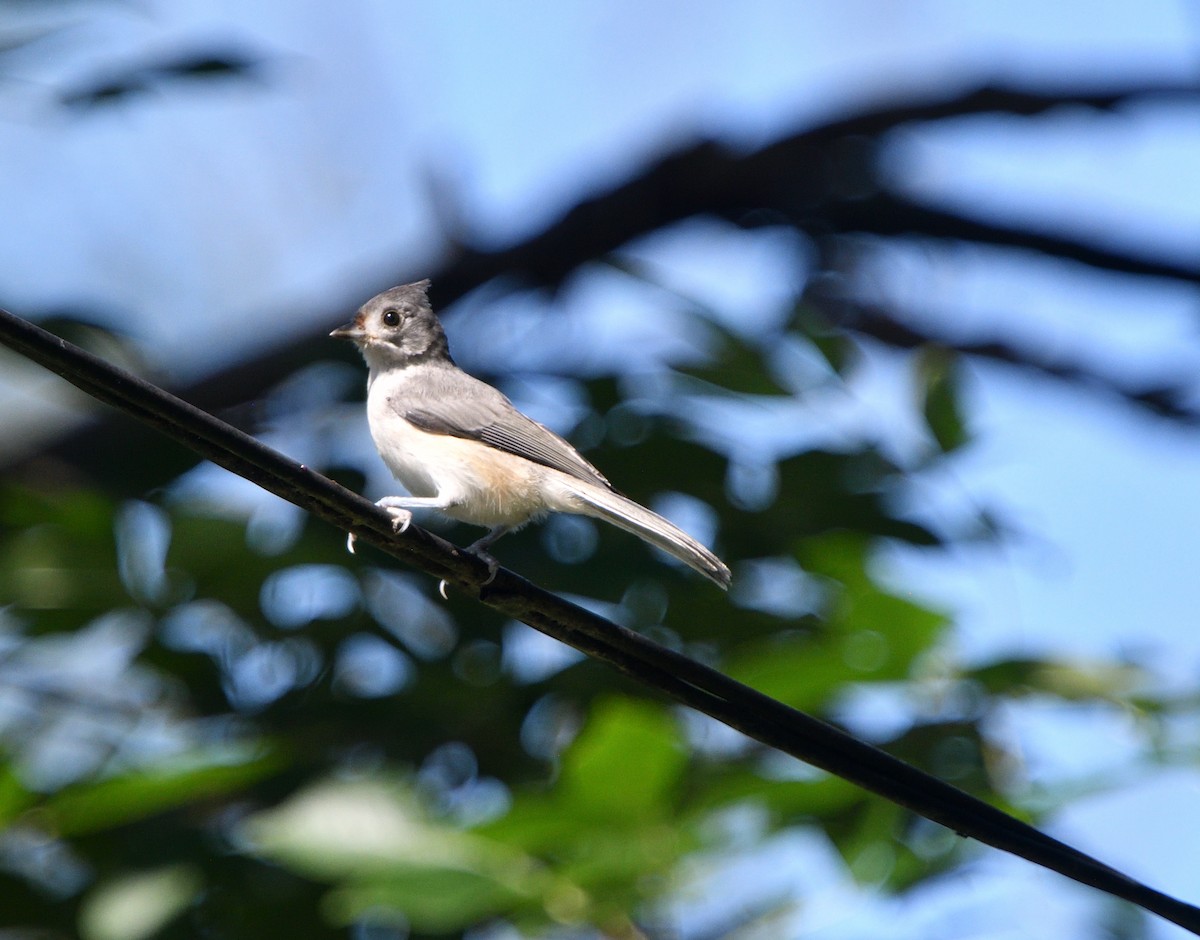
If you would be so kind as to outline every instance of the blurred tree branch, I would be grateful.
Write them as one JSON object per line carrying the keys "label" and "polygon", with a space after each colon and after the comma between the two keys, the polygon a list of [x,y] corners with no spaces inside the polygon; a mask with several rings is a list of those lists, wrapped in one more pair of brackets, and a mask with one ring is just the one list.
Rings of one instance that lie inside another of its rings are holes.
{"label": "blurred tree branch", "polygon": [[819,305],[837,328],[872,338],[897,349],[915,349],[928,346],[937,346],[966,357],[1013,366],[1105,395],[1146,410],[1158,416],[1188,426],[1200,425],[1200,413],[1189,403],[1190,391],[1181,384],[1164,383],[1152,386],[1132,386],[1113,378],[1099,375],[1076,363],[1000,338],[965,341],[953,339],[896,316],[896,312],[877,304],[829,293],[819,287],[810,298]]}
{"label": "blurred tree branch", "polygon": [[351,529],[365,542],[434,577],[444,578],[487,605],[614,667],[674,700],[702,712],[759,741],[841,777],[944,826],[1126,900],[1200,935],[1200,910],[1135,881],[1005,813],[825,723],[735,681],[713,669],[568,602],[501,568],[493,583],[483,586],[486,565],[415,525],[400,536],[393,534],[389,517],[371,503],[200,410],[9,313],[0,310],[0,342],[48,368],[91,395],[118,408],[188,448],[342,529]]}
{"label": "blurred tree branch", "polygon": [[1071,238],[1046,235],[1028,229],[985,222],[920,205],[893,191],[877,160],[888,133],[905,126],[967,116],[996,115],[1035,117],[1056,108],[1073,106],[1108,111],[1145,100],[1200,98],[1198,86],[1145,85],[1108,92],[1041,94],[987,87],[933,102],[890,105],[802,131],[748,154],[714,141],[703,141],[668,154],[624,183],[580,202],[550,227],[523,243],[495,252],[466,250],[435,278],[438,301],[443,304],[496,277],[524,276],[536,284],[557,285],[583,262],[603,255],[642,235],[696,215],[714,215],[746,227],[788,224],[815,238],[834,234],[925,237],[1020,248],[1114,272],[1200,282],[1200,269],[1100,248]]}
{"label": "blurred tree branch", "polygon": [[[627,180],[580,201],[542,231],[506,248],[489,251],[460,244],[439,271],[398,272],[393,280],[432,276],[434,300],[440,308],[488,282],[513,291],[527,285],[558,287],[578,268],[650,233],[693,216],[717,216],[742,227],[789,226],[817,243],[827,273],[845,274],[829,267],[839,241],[864,236],[937,240],[948,244],[1011,248],[1122,275],[1200,283],[1200,269],[1164,259],[1137,255],[1026,227],[990,222],[918,203],[894,190],[878,160],[890,134],[902,127],[975,116],[1037,117],[1061,108],[1082,108],[1104,113],[1151,101],[1193,101],[1200,96],[1200,87],[1176,84],[1141,84],[1109,89],[1041,93],[989,86],[926,101],[900,101],[823,123],[748,153],[710,140],[683,147],[646,165]],[[986,342],[952,343],[911,323],[900,309],[841,297],[834,304],[844,315],[831,317],[839,328],[906,349],[929,342],[954,348],[961,353],[1039,372],[1087,389],[1100,390],[1161,417],[1194,425],[1200,415],[1180,388],[1129,389],[1116,379],[1071,363],[1049,363],[1035,353],[999,336]],[[331,355],[324,336],[299,339],[230,366],[179,391],[183,397],[218,415],[260,396],[300,366]],[[136,493],[166,481],[130,472],[123,456],[145,439],[146,430],[108,416],[46,449],[44,456],[83,468],[113,492]],[[182,472],[182,466],[155,468],[157,474]],[[330,324],[344,318],[344,310],[329,315]],[[364,284],[363,297],[374,289]]]}

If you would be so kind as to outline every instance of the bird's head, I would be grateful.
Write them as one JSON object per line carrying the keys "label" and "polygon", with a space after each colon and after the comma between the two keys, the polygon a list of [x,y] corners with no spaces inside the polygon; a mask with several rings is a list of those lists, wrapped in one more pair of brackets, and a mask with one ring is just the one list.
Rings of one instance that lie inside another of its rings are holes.
{"label": "bird's head", "polygon": [[329,336],[350,340],[357,345],[370,366],[403,365],[414,361],[432,358],[449,358],[448,345],[444,331],[426,295],[431,282],[427,279],[391,288],[373,297],[360,307],[354,320],[331,332]]}

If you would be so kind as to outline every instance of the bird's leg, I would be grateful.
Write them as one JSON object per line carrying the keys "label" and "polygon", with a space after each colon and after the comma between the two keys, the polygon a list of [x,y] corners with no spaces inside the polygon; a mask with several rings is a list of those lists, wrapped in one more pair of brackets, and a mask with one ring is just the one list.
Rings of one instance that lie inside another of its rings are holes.
{"label": "bird's leg", "polygon": [[489,571],[489,578],[485,581],[484,585],[490,584],[495,578],[500,565],[498,561],[486,550],[497,540],[510,531],[510,527],[506,525],[500,525],[493,528],[481,538],[467,547],[466,550],[486,563]]}
{"label": "bird's leg", "polygon": [[[450,506],[450,502],[441,497],[421,497],[389,496],[378,500],[375,505],[387,511],[392,518],[392,528],[398,534],[405,532],[412,521],[412,509],[419,508],[446,509]],[[357,537],[354,532],[349,532],[347,540],[347,548],[350,553],[354,553],[354,545]]]}
{"label": "bird's leg", "polygon": [[[488,553],[487,549],[496,541],[510,530],[510,526],[501,525],[493,528],[481,538],[463,549],[478,558],[486,564],[490,574],[481,586],[486,586],[494,581],[500,566],[498,560]],[[439,592],[443,598],[448,599],[446,593],[447,582],[443,579],[439,584]]]}

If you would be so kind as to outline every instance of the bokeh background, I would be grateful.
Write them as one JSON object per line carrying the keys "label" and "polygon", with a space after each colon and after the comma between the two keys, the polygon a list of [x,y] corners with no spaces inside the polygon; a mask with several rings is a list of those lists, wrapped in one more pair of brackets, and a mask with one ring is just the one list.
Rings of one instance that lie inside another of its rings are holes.
{"label": "bokeh background", "polygon": [[[734,567],[728,599],[623,534],[560,518],[499,543],[505,565],[870,740],[1171,894],[1200,901],[1200,643],[1197,247],[1200,230],[1200,20],[1189,2],[830,2],[515,4],[115,2],[0,2],[0,303],[165,386],[375,499],[394,490],[365,433],[361,363],[325,335],[378,289],[429,276],[458,361],[575,442],[621,488],[709,541]],[[0,929],[22,937],[802,937],[1177,937],[1182,931],[941,829],[648,695],[628,681],[374,556],[345,554],[343,535],[136,427],[12,354],[0,356]],[[458,542],[479,533],[427,519]]]}

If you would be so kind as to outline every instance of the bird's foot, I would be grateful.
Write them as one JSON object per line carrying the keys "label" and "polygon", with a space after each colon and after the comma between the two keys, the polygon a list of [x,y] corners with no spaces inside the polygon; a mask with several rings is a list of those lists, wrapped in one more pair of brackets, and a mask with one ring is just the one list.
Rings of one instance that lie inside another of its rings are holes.
{"label": "bird's foot", "polygon": [[488,578],[480,586],[486,586],[492,583],[496,578],[500,565],[499,561],[485,549],[492,542],[487,536],[464,549],[486,564],[489,574]]}
{"label": "bird's foot", "polygon": [[[393,531],[397,534],[402,534],[409,528],[413,517],[411,510],[399,507],[388,505],[386,499],[377,502],[376,506],[382,508],[391,516]],[[355,544],[358,536],[352,530],[347,536],[347,549],[351,554],[355,553]]]}
{"label": "bird's foot", "polygon": [[409,527],[412,521],[413,515],[410,509],[387,505],[384,499],[375,504],[386,510],[392,518],[392,525],[393,531],[397,534],[404,533]]}
{"label": "bird's foot", "polygon": [[[471,554],[486,564],[489,573],[487,578],[479,587],[485,587],[494,581],[501,565],[498,560],[484,549],[492,541],[486,537],[461,550]],[[448,582],[444,578],[439,582],[438,591],[443,598],[448,600],[447,591]]]}

